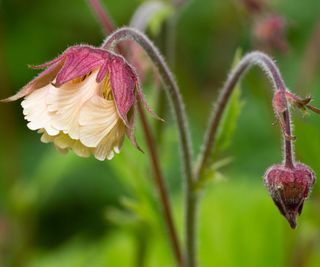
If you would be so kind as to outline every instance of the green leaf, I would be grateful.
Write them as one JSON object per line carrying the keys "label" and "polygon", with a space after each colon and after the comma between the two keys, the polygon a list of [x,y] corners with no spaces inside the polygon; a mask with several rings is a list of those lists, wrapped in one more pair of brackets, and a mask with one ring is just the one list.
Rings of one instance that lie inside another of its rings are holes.
{"label": "green leaf", "polygon": [[196,183],[194,187],[194,191],[199,191],[203,189],[209,182],[214,181],[218,182],[224,180],[225,178],[221,172],[220,173],[220,169],[231,163],[232,159],[233,158],[228,157],[220,160],[216,161],[207,169]]}
{"label": "green leaf", "polygon": [[[232,141],[238,120],[239,117],[244,104],[244,103],[241,99],[241,87],[239,81],[233,91],[229,101],[223,115],[217,135],[217,140],[216,145],[213,156],[215,158],[229,147]],[[235,54],[233,65],[234,66],[239,62],[241,57],[241,52],[239,48]]]}

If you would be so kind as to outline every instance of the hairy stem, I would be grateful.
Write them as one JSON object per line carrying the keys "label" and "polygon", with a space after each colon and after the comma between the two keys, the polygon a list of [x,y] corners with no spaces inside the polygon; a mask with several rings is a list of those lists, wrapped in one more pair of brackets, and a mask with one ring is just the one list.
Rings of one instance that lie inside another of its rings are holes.
{"label": "hairy stem", "polygon": [[290,137],[289,138],[288,140],[285,136],[284,139],[284,163],[287,168],[293,169],[294,167],[294,161],[293,157],[294,157],[293,153],[292,144],[292,140],[290,139],[291,133],[291,120],[289,111],[287,111],[283,113],[284,122],[285,122],[286,135]]}
{"label": "hairy stem", "polygon": [[[164,215],[164,219],[169,235],[169,240],[171,244],[175,258],[179,267],[184,267],[182,254],[180,246],[177,232],[174,223],[170,203],[168,194],[166,189],[165,182],[160,165],[158,155],[156,150],[154,144],[152,133],[150,128],[145,117],[143,110],[139,102],[138,105],[138,109],[142,123],[144,133],[150,156],[152,168],[154,173],[154,179],[159,195],[162,208]],[[99,19],[101,24],[106,32],[107,33],[114,31],[114,25],[106,12],[106,10],[102,8],[101,2],[98,0],[89,0],[89,4],[92,8]],[[121,51],[125,51],[119,44],[118,49]]]}
{"label": "hairy stem", "polygon": [[167,88],[169,93],[169,98],[173,105],[174,112],[176,116],[177,121],[179,130],[179,134],[182,150],[183,160],[185,173],[187,180],[187,184],[192,184],[192,162],[191,149],[190,132],[188,126],[187,120],[181,95],[177,84],[173,77],[173,76],[168,67],[157,48],[153,45],[149,38],[142,33],[134,29],[130,28],[123,28],[116,31],[107,38],[103,45],[104,49],[114,49],[115,46],[122,41],[127,40],[132,40],[139,44],[143,48],[157,68],[161,77],[163,82]]}
{"label": "hairy stem", "polygon": [[152,43],[143,33],[131,28],[122,28],[110,35],[104,42],[103,47],[107,49],[112,49],[120,42],[126,40],[132,40],[139,44],[143,48],[157,68],[164,84],[169,94],[168,95],[173,107],[177,122],[179,131],[179,138],[182,150],[182,160],[185,177],[185,188],[186,224],[185,235],[186,233],[186,263],[188,267],[192,267],[195,265],[190,265],[190,255],[194,255],[195,231],[193,221],[189,219],[189,214],[193,209],[191,208],[194,202],[193,189],[192,155],[190,135],[187,119],[180,91],[176,82],[174,79],[172,74],[157,48]]}
{"label": "hairy stem", "polygon": [[[287,105],[285,96],[286,86],[277,67],[271,58],[265,54],[260,52],[252,52],[243,57],[243,58],[230,74],[221,91],[215,106],[210,117],[208,130],[205,135],[198,161],[197,167],[195,171],[195,175],[196,181],[201,176],[208,163],[215,141],[218,128],[220,122],[225,108],[236,84],[240,79],[248,68],[254,65],[256,65],[260,67],[271,81],[274,90],[279,90],[283,93],[284,101]],[[289,167],[293,166],[292,140],[286,137],[291,137],[291,126],[288,106],[283,113],[285,132],[284,142],[285,150],[284,156],[286,166]]]}

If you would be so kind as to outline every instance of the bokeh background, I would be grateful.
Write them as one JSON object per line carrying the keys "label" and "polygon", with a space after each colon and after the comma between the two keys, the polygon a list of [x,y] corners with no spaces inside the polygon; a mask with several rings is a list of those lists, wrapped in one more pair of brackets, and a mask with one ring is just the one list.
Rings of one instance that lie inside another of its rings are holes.
{"label": "bokeh background", "polygon": [[[0,105],[0,266],[29,267],[53,267],[110,266],[147,267],[174,266],[157,196],[153,184],[148,155],[137,152],[127,140],[120,153],[112,161],[100,162],[92,158],[82,159],[71,153],[62,156],[52,145],[41,144],[38,133],[28,130],[21,111],[20,101]],[[306,202],[297,230],[291,230],[272,202],[263,184],[262,177],[267,167],[280,161],[282,149],[280,133],[274,119],[271,104],[272,91],[269,83],[260,70],[252,69],[241,83],[241,94],[236,95],[227,123],[221,131],[221,147],[212,157],[218,168],[210,175],[201,196],[199,227],[199,259],[201,266],[320,267],[320,190],[317,182],[310,199]],[[320,0],[293,1],[289,0],[187,0],[174,2],[178,7],[173,9],[171,1],[163,1],[169,8],[154,17],[146,32],[159,47],[174,71],[185,101],[190,121],[195,157],[198,152],[213,102],[229,71],[237,50],[245,53],[254,49],[263,50],[275,58],[289,88],[303,96],[313,95],[314,104],[320,106],[320,54]],[[30,0],[0,0],[0,97],[4,98],[14,93],[36,75],[36,71],[27,68],[27,64],[39,64],[55,57],[70,45],[82,43],[100,45],[105,35],[85,0],[58,0],[52,1]],[[144,91],[151,104],[167,121],[162,125],[150,118],[154,131],[174,210],[175,219],[182,239],[183,205],[177,131],[168,103],[162,100],[158,81],[149,73],[145,77]],[[295,112],[296,157],[313,168],[320,175],[320,118],[315,114],[308,115]],[[146,0],[103,0],[116,25],[128,25],[136,9]],[[146,149],[139,123],[137,133],[139,143]]]}

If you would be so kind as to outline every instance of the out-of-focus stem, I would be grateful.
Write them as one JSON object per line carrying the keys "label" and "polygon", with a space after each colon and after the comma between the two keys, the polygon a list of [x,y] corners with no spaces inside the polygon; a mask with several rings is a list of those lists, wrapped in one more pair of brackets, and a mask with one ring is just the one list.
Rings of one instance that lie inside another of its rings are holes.
{"label": "out-of-focus stem", "polygon": [[[174,70],[175,66],[175,51],[176,31],[176,27],[178,14],[175,11],[175,13],[171,15],[169,19],[166,21],[165,28],[165,53],[167,61],[170,67]],[[165,92],[161,89],[158,93],[157,104],[157,113],[159,117],[164,118],[166,114],[168,109],[167,108],[168,106],[166,100]],[[159,121],[157,121],[155,126],[157,139],[160,143],[161,144],[164,126],[164,124]]]}
{"label": "out-of-focus stem", "polygon": [[317,71],[319,67],[320,61],[320,55],[318,51],[320,46],[320,21],[318,21],[315,28],[312,32],[309,40],[306,45],[299,69],[297,73],[297,84],[296,88],[298,89],[300,93],[305,93],[306,89],[310,86],[316,76]]}
{"label": "out-of-focus stem", "polygon": [[171,208],[166,189],[164,182],[164,179],[159,162],[158,154],[155,145],[155,141],[153,137],[152,133],[147,121],[142,107],[140,102],[137,103],[142,126],[146,142],[149,152],[151,160],[152,165],[152,169],[154,173],[155,183],[157,187],[163,208],[165,219],[172,244],[175,255],[179,266],[183,266],[183,259],[179,244],[179,240],[178,239],[173,221]]}
{"label": "out-of-focus stem", "polygon": [[104,8],[103,7],[100,1],[101,0],[88,0],[89,5],[92,9],[94,13],[99,21],[105,33],[108,34],[115,30],[114,25],[110,17],[107,13],[107,10]]}

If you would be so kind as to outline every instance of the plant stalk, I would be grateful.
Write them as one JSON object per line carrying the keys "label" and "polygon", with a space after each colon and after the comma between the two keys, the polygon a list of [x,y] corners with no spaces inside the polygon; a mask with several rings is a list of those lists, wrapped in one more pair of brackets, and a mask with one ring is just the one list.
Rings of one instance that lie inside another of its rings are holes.
{"label": "plant stalk", "polygon": [[[184,267],[182,254],[179,242],[178,235],[174,223],[168,194],[166,189],[165,182],[160,165],[158,155],[154,143],[153,136],[140,103],[138,103],[138,110],[141,120],[145,137],[149,152],[152,167],[154,175],[154,179],[159,195],[162,208],[164,215],[164,219],[169,235],[169,240],[171,244],[175,258],[179,267]],[[99,0],[89,0],[89,3],[95,12],[101,23],[106,32],[106,33],[114,31],[114,26],[112,22],[106,12],[103,8]],[[126,51],[119,46],[121,45],[117,45],[120,51]]]}
{"label": "plant stalk", "polygon": [[252,52],[243,57],[243,58],[231,73],[220,92],[218,99],[209,119],[209,126],[205,135],[201,151],[199,155],[197,167],[195,171],[195,179],[198,180],[207,166],[214,145],[219,124],[230,97],[236,84],[245,73],[251,66],[256,65],[261,68],[270,80],[275,91],[279,90],[283,93],[284,101],[287,107],[283,113],[285,132],[284,140],[285,152],[284,156],[285,158],[285,164],[288,166],[293,165],[292,141],[290,137],[291,135],[291,130],[290,113],[285,95],[286,87],[279,70],[271,58],[262,52]]}
{"label": "plant stalk", "polygon": [[155,141],[151,130],[149,126],[142,106],[140,102],[137,103],[142,126],[151,161],[153,173],[154,173],[154,181],[157,186],[158,191],[159,195],[161,201],[164,214],[165,220],[167,224],[168,231],[175,257],[179,266],[184,267],[182,254],[181,252],[178,238],[173,221],[171,208],[166,189],[164,182],[164,179],[159,162],[158,154],[155,145]]}
{"label": "plant stalk", "polygon": [[107,38],[102,46],[106,49],[112,49],[122,41],[127,40],[132,40],[139,44],[144,50],[157,68],[163,82],[168,92],[168,97],[172,104],[178,127],[179,133],[179,138],[181,146],[181,153],[184,172],[185,184],[185,197],[186,219],[185,223],[186,247],[186,267],[194,267],[193,259],[189,258],[195,254],[194,250],[195,242],[195,231],[193,221],[188,218],[195,216],[191,213],[194,209],[193,208],[194,197],[193,188],[194,179],[193,181],[192,162],[192,154],[190,134],[183,102],[181,97],[179,88],[172,74],[157,48],[153,44],[143,33],[131,28],[122,28],[113,33]]}

